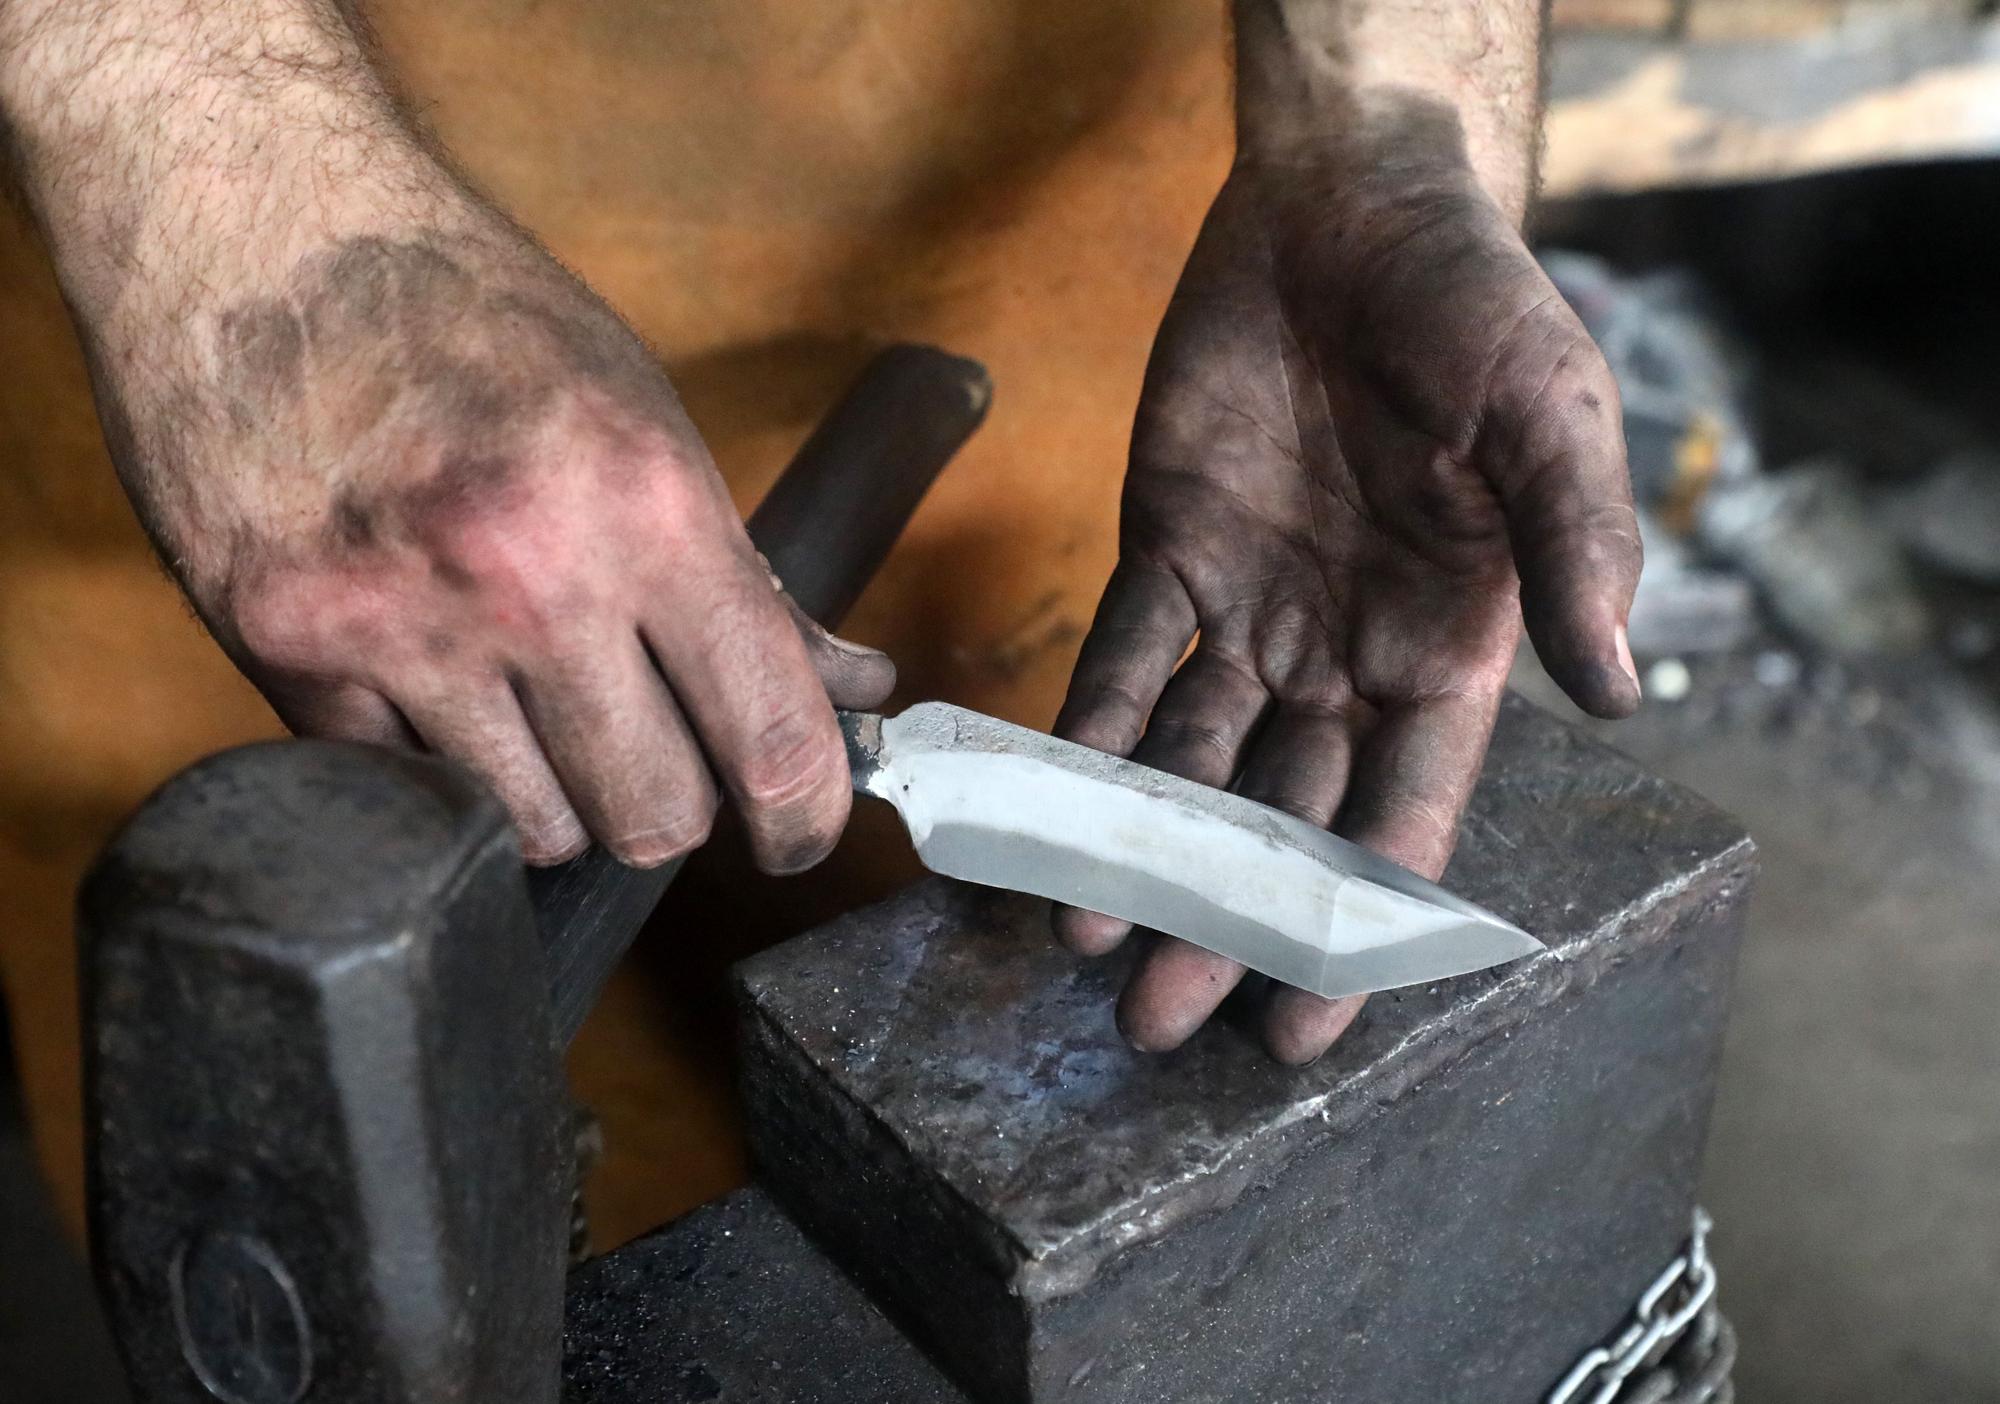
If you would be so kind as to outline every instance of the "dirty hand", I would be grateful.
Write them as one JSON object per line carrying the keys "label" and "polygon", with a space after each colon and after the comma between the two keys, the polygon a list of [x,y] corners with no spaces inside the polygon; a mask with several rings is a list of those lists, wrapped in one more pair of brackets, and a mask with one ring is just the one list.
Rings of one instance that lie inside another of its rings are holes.
{"label": "dirty hand", "polygon": [[531,861],[555,862],[597,838],[628,863],[655,865],[702,843],[723,792],[741,812],[761,865],[794,871],[822,858],[845,824],[851,787],[831,704],[878,705],[894,681],[886,657],[830,639],[788,606],[753,549],[705,448],[647,349],[607,306],[454,177],[401,120],[353,36],[316,3],[221,6],[154,0],[60,6],[25,0],[4,90],[29,190],[80,322],[113,455],[149,529],[209,628],[292,728],[307,734],[422,745],[468,764],[511,810]]}
{"label": "dirty hand", "polygon": [[[1392,99],[1374,109],[1394,149],[1238,164],[1210,211],[1156,342],[1136,420],[1115,571],[1083,649],[1057,730],[1069,738],[1256,799],[1343,834],[1432,879],[1443,871],[1488,739],[1525,613],[1529,633],[1547,668],[1581,706],[1602,717],[1629,715],[1640,698],[1622,631],[1641,564],[1614,384],[1598,351],[1526,251],[1515,222],[1474,178],[1455,132],[1428,106]],[[1208,1017],[1245,972],[1223,956],[1165,938],[1146,952],[1120,1003],[1120,1025],[1141,1049],[1177,1047]],[[1279,1060],[1309,1062],[1339,1036],[1361,1004],[1276,987],[1264,1015],[1265,1042]],[[1129,928],[1100,914],[1060,909],[1057,934],[1086,955],[1111,949]]]}

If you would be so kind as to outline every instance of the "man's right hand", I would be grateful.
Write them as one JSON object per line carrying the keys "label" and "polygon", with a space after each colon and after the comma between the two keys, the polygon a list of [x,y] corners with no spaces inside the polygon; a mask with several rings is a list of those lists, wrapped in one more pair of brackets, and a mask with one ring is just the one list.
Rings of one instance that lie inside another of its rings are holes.
{"label": "man's right hand", "polygon": [[229,300],[191,320],[209,370],[192,413],[126,369],[109,381],[140,451],[127,475],[211,627],[292,728],[306,734],[415,741],[475,768],[510,806],[531,861],[560,860],[597,838],[629,864],[656,865],[704,842],[722,789],[741,811],[762,867],[793,872],[822,858],[845,825],[851,783],[827,693],[854,707],[879,704],[894,681],[887,659],[799,627],[751,545],[705,448],[647,350],[607,307],[523,239],[420,234],[353,237],[305,256],[273,291]]}
{"label": "man's right hand", "polygon": [[[326,27],[319,4],[197,5],[177,0],[95,0],[66,9],[33,0],[9,10],[4,93],[31,196],[76,309],[113,455],[149,529],[209,628],[292,728],[305,734],[420,744],[470,765],[508,804],[531,862],[559,861],[597,838],[628,863],[657,865],[703,842],[723,793],[739,808],[762,867],[793,872],[822,858],[845,825],[851,785],[831,705],[876,706],[894,683],[886,657],[828,637],[789,605],[752,548],[708,453],[648,350],[604,303],[456,180],[397,117],[352,35]],[[311,12],[313,28],[257,29]]]}

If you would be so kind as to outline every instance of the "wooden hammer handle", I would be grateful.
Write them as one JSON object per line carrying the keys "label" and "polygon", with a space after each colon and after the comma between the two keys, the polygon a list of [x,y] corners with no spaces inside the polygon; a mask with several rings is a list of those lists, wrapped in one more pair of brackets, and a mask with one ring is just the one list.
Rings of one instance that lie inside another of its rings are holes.
{"label": "wooden hammer handle", "polygon": [[[928,346],[895,345],[878,354],[806,442],[749,520],[750,535],[799,606],[825,626],[834,629],[873,576],[936,476],[983,420],[992,387],[983,366]],[[566,1044],[581,1025],[615,966],[679,870],[679,860],[643,872],[624,866],[599,847],[568,863],[529,872],[528,880],[547,959],[552,1017],[559,1039]]]}

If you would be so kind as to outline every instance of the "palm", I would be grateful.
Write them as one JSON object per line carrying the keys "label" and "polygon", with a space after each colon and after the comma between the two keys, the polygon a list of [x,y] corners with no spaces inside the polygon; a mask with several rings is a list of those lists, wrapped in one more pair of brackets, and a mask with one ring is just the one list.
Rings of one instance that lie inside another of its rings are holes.
{"label": "palm", "polygon": [[[1520,630],[1516,558],[1524,554],[1523,491],[1510,483],[1526,434],[1511,427],[1509,399],[1538,407],[1580,345],[1598,421],[1617,408],[1600,362],[1528,258],[1471,260],[1480,287],[1405,291],[1402,314],[1371,294],[1397,288],[1398,268],[1373,264],[1370,299],[1341,296],[1309,271],[1316,249],[1273,251],[1268,215],[1238,180],[1219,196],[1161,329],[1137,416],[1123,511],[1120,564],[1083,654],[1059,728],[1069,736],[1334,826],[1408,867],[1435,877],[1450,856],[1458,815],[1475,778]],[[1170,941],[1153,950],[1126,996],[1126,1025],[1143,1044],[1171,1045],[1187,1035],[1242,972],[1213,954]],[[1331,1004],[1285,989],[1272,1001],[1268,1036],[1280,1057],[1311,1056],[1343,1027],[1359,1001]],[[1102,950],[1124,933],[1120,923],[1070,912],[1058,924],[1074,946]],[[1622,509],[1614,534],[1631,535],[1628,497],[1584,505],[1597,528]],[[1559,616],[1543,651],[1560,656],[1587,652]],[[1579,608],[1567,576],[1540,591],[1560,617]],[[1594,664],[1579,700],[1617,711]],[[1517,395],[1503,372],[1540,374],[1543,389]],[[1574,563],[1577,542],[1541,547]],[[1623,483],[1613,430],[1609,466]]]}

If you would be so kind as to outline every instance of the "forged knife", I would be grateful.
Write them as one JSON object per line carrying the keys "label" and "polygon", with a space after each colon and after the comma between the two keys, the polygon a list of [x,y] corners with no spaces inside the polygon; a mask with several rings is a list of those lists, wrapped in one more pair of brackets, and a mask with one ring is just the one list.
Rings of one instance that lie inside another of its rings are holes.
{"label": "forged knife", "polygon": [[840,712],[856,790],[885,800],[897,810],[925,867],[947,876],[1042,896],[1122,918],[1188,940],[1278,980],[1329,997],[1366,993],[1467,973],[1538,952],[1543,945],[1519,928],[1366,849],[1279,811],[1228,793],[948,704],[924,702],[891,717]]}

